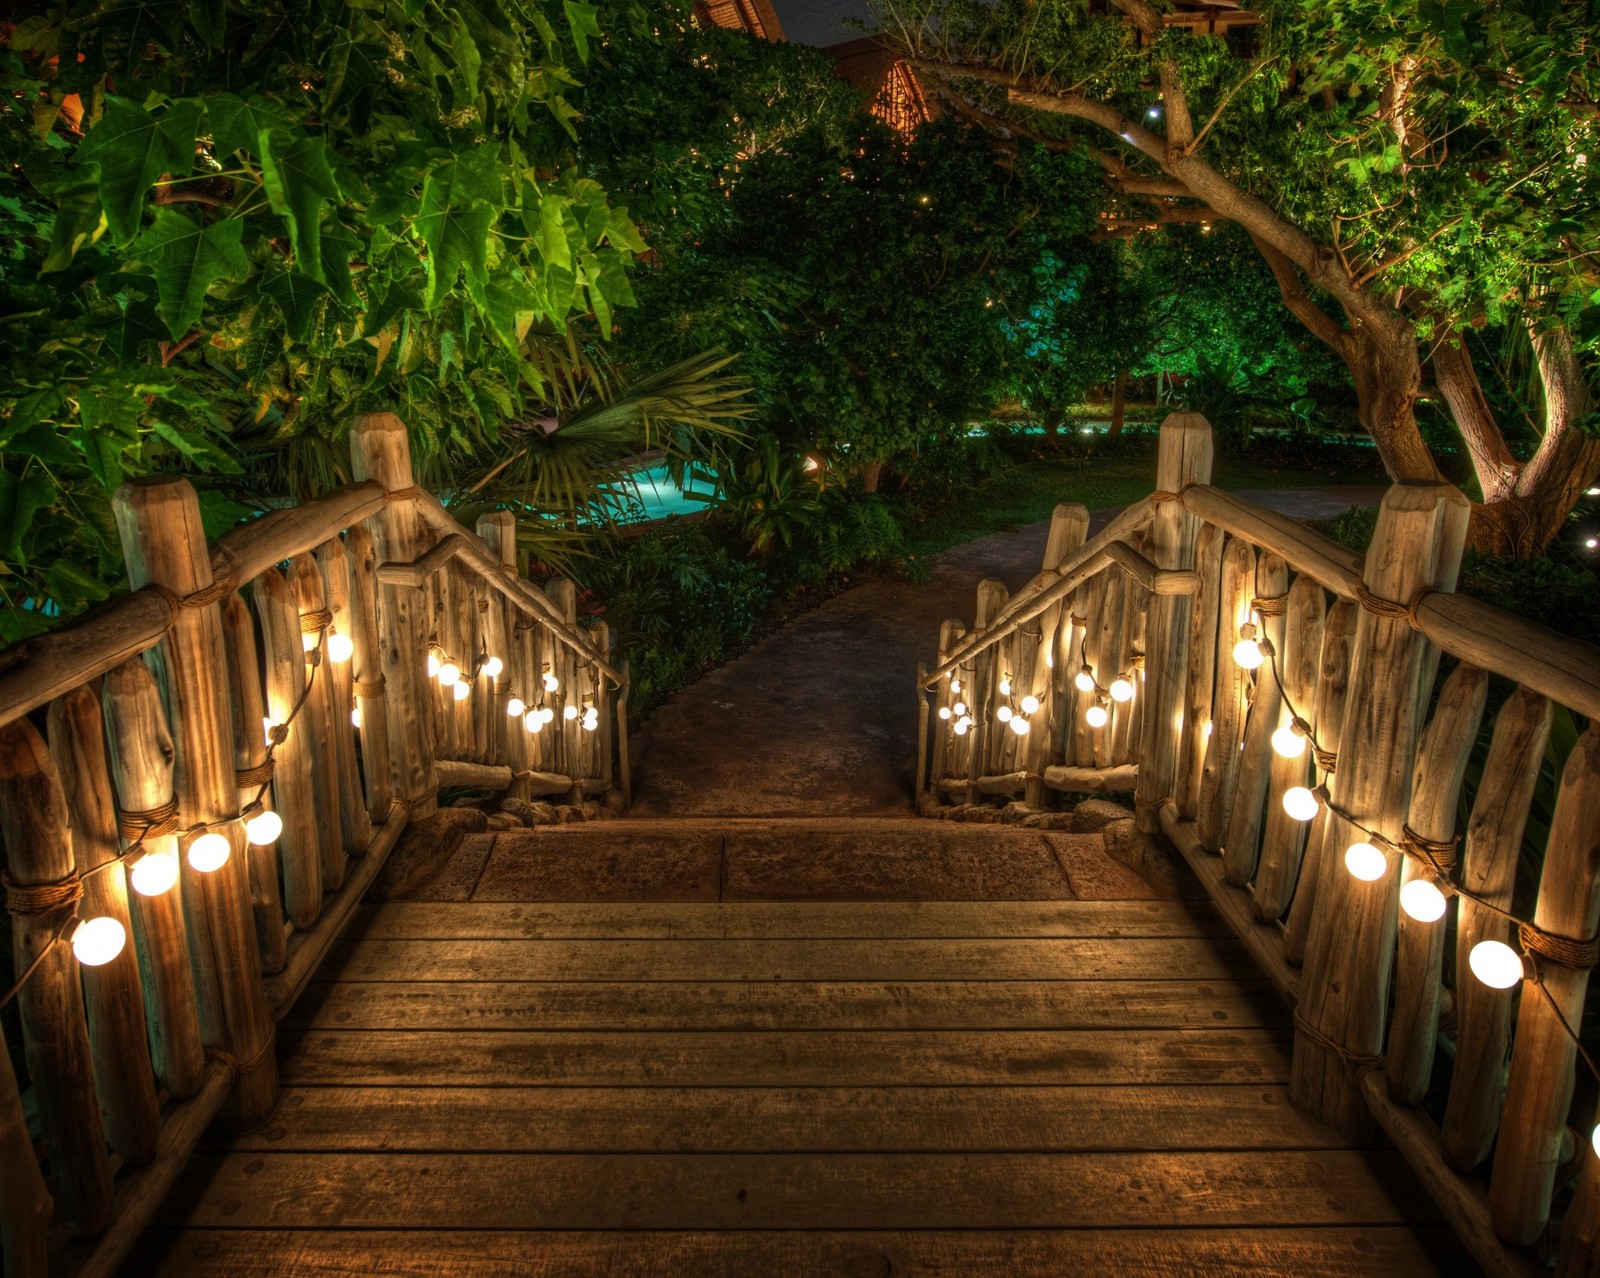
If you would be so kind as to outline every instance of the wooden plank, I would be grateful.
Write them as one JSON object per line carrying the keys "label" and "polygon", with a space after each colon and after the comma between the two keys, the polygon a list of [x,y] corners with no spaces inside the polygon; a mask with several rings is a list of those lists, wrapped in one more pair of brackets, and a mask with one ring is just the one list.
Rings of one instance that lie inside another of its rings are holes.
{"label": "wooden plank", "polygon": [[325,979],[384,981],[448,980],[701,981],[724,979],[868,979],[917,981],[1053,979],[1125,981],[1135,979],[1227,979],[1237,970],[1244,953],[1236,943],[1200,939],[1118,940],[1068,939],[838,940],[654,940],[568,941],[478,940],[445,947],[426,942],[357,940],[337,946],[322,974]]}
{"label": "wooden plank", "polygon": [[1308,574],[1344,599],[1354,600],[1362,569],[1362,555],[1315,532],[1297,519],[1262,508],[1210,485],[1194,485],[1182,494],[1183,505],[1206,522],[1220,526],[1230,533],[1283,558],[1296,572]]}
{"label": "wooden plank", "polygon": [[1098,1152],[1220,1149],[1322,1149],[1342,1146],[1331,1130],[1292,1110],[1284,1087],[1184,1086],[1123,1087],[629,1088],[304,1088],[287,1091],[278,1120],[227,1145],[233,1152],[377,1152],[394,1148],[415,1152],[591,1152],[605,1150],[645,1153],[859,1151],[1004,1151]]}
{"label": "wooden plank", "polygon": [[1254,574],[1255,595],[1263,601],[1263,612],[1254,614],[1258,637],[1268,641],[1279,657],[1266,660],[1256,669],[1254,682],[1223,840],[1223,861],[1227,882],[1242,887],[1253,879],[1258,864],[1275,755],[1270,744],[1271,734],[1285,723],[1281,688],[1278,675],[1287,652],[1287,615],[1264,612],[1267,600],[1283,600],[1287,608],[1288,576],[1286,563],[1271,551],[1261,554]]}
{"label": "wooden plank", "polygon": [[446,1077],[458,1085],[675,1086],[762,1085],[901,1085],[1178,1083],[1280,1083],[1287,1079],[1289,1035],[1276,1030],[1006,1031],[627,1032],[395,1031],[341,1031],[318,1029],[288,1041],[281,1067],[284,1079],[297,1085],[402,1086]]}
{"label": "wooden plank", "polygon": [[1327,1225],[1389,1223],[1403,1220],[1388,1191],[1404,1163],[1393,1153],[1265,1151],[1245,1153],[1127,1154],[496,1155],[334,1154],[313,1157],[256,1153],[195,1159],[163,1213],[162,1223],[243,1228],[278,1227],[529,1229],[688,1228],[1071,1228],[1149,1225],[1153,1206],[1165,1224],[1239,1227],[1271,1220]]}
{"label": "wooden plank", "polygon": [[1235,663],[1233,652],[1242,625],[1250,621],[1256,562],[1255,550],[1246,542],[1232,537],[1222,551],[1215,661],[1216,683],[1209,725],[1198,726],[1206,740],[1195,818],[1201,844],[1211,853],[1220,850],[1228,823],[1245,724],[1249,674]]}
{"label": "wooden plank", "polygon": [[318,985],[284,1022],[299,1028],[450,1030],[454,1029],[649,1030],[698,1028],[723,1030],[1208,1028],[1280,1026],[1288,1023],[1284,1007],[1266,982],[1120,982],[1113,986],[1094,981],[901,983],[895,982],[728,981],[703,984],[682,982],[552,983],[438,982]]}
{"label": "wooden plank", "polygon": [[842,1278],[878,1278],[882,1275],[1006,1275],[1010,1278],[1060,1278],[1064,1275],[1114,1273],[1121,1278],[1170,1278],[1175,1274],[1249,1274],[1254,1278],[1419,1278],[1432,1273],[1459,1274],[1460,1247],[1446,1227],[1365,1226],[1344,1228],[981,1231],[657,1232],[634,1230],[605,1234],[426,1231],[330,1232],[234,1229],[153,1232],[137,1256],[135,1271],[156,1278],[280,1278],[284,1274],[361,1274],[384,1278],[409,1278],[421,1272],[441,1278],[570,1278],[627,1274],[634,1278],[682,1278],[712,1274],[727,1278],[770,1278],[774,1275],[838,1275]]}
{"label": "wooden plank", "polygon": [[366,939],[547,938],[791,938],[1106,937],[1225,937],[1231,932],[1207,905],[1194,902],[1141,900],[1129,901],[970,902],[780,902],[607,904],[474,902],[470,903],[395,903],[362,907],[353,929]]}

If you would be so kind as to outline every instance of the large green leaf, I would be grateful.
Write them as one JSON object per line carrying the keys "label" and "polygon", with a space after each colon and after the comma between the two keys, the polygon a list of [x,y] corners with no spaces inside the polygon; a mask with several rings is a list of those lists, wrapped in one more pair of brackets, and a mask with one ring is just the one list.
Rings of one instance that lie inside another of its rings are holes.
{"label": "large green leaf", "polygon": [[260,96],[254,96],[248,100],[233,94],[210,95],[206,101],[207,112],[216,152],[223,157],[241,151],[259,155],[261,135],[273,129],[290,130],[289,122],[270,101]]}
{"label": "large green leaf", "polygon": [[327,295],[327,289],[321,284],[298,272],[285,268],[268,273],[260,279],[259,290],[278,305],[291,336],[296,340],[304,340],[314,317],[318,301]]}
{"label": "large green leaf", "polygon": [[321,138],[271,129],[259,135],[262,178],[272,209],[285,218],[298,269],[319,282],[326,282],[320,244],[320,222],[322,203],[340,198],[341,193],[329,165],[326,144]]}
{"label": "large green leaf", "polygon": [[104,114],[78,149],[78,163],[97,163],[100,195],[115,244],[125,246],[138,234],[149,189],[163,174],[186,178],[194,167],[194,144],[202,107],[194,100],[171,101],[158,117],[136,102],[108,94]]}
{"label": "large green leaf", "polygon": [[157,209],[154,223],[140,237],[135,249],[136,255],[151,267],[158,293],[158,311],[174,340],[182,337],[195,325],[201,314],[206,291],[220,279],[242,281],[249,274],[249,261],[241,242],[243,222],[228,218],[205,226],[165,205]]}
{"label": "large green leaf", "polygon": [[499,213],[498,147],[482,147],[466,158],[448,161],[432,170],[424,183],[420,209],[414,226],[428,248],[427,310],[436,311],[463,274],[468,292],[482,308],[485,304],[483,290],[486,279],[488,236]]}
{"label": "large green leaf", "polygon": [[8,563],[21,564],[26,562],[26,540],[38,511],[48,506],[56,488],[46,473],[37,469],[31,469],[21,477],[0,469],[0,553]]}
{"label": "large green leaf", "polygon": [[40,269],[42,275],[67,269],[79,249],[95,244],[109,224],[100,197],[98,166],[91,165],[74,175],[74,179],[53,192],[57,200],[57,215],[53,226],[50,250]]}
{"label": "large green leaf", "polygon": [[590,38],[599,39],[602,33],[597,20],[598,6],[573,0],[564,0],[563,8],[573,39],[574,46],[581,61],[587,63],[589,54],[588,43]]}

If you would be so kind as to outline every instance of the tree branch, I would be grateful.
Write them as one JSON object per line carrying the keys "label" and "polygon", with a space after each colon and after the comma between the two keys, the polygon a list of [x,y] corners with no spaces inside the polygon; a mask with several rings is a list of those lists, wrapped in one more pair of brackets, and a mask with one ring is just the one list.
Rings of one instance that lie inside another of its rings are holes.
{"label": "tree branch", "polygon": [[1452,332],[1436,345],[1431,356],[1437,385],[1448,404],[1459,431],[1467,446],[1485,502],[1500,500],[1514,491],[1521,465],[1510,452],[1492,409],[1489,405],[1466,347],[1465,332]]}
{"label": "tree branch", "polygon": [[1311,332],[1343,358],[1348,358],[1350,335],[1311,298],[1290,260],[1274,246],[1266,242],[1248,225],[1247,232],[1271,270],[1285,305]]}

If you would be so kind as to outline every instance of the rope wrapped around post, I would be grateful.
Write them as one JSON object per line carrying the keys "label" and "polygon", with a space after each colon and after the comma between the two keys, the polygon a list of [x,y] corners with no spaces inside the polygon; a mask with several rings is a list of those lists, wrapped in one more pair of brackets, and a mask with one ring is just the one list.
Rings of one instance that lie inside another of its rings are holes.
{"label": "rope wrapped around post", "polygon": [[179,825],[178,813],[180,804],[174,796],[169,802],[156,808],[144,810],[120,810],[117,815],[119,831],[122,837],[136,844],[147,838],[163,836],[177,832]]}
{"label": "rope wrapped around post", "polygon": [[1355,584],[1355,592],[1360,606],[1368,612],[1394,620],[1405,620],[1412,629],[1420,632],[1421,628],[1417,614],[1420,605],[1430,595],[1438,592],[1436,588],[1426,586],[1416,592],[1408,603],[1404,604],[1375,595],[1359,579]]}

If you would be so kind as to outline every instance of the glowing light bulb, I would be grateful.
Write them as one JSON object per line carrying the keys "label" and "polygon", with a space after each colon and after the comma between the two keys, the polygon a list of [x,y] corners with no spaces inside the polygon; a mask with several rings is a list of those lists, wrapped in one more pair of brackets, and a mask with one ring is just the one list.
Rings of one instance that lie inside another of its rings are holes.
{"label": "glowing light bulb", "polygon": [[581,725],[584,731],[593,732],[597,730],[598,724],[598,717],[591,714],[584,717]]}
{"label": "glowing light bulb", "polygon": [[1353,877],[1363,881],[1371,882],[1382,878],[1388,869],[1387,859],[1381,850],[1369,842],[1359,841],[1352,844],[1347,848],[1344,859],[1346,867]]}
{"label": "glowing light bulb", "polygon": [[456,685],[461,678],[461,667],[453,660],[446,659],[440,666],[438,673],[438,678],[441,685],[448,687]]}
{"label": "glowing light bulb", "polygon": [[999,691],[1001,695],[1010,695],[1012,689],[1010,681],[1008,677],[1003,677],[999,684]]}
{"label": "glowing light bulb", "polygon": [[454,700],[458,701],[462,701],[468,698],[471,692],[471,684],[463,679],[453,683],[452,688]]}
{"label": "glowing light bulb", "polygon": [[1233,657],[1235,662],[1239,667],[1252,670],[1260,667],[1264,660],[1264,655],[1258,643],[1253,639],[1241,639],[1235,646],[1233,650]]}
{"label": "glowing light bulb", "polygon": [[1499,940],[1486,940],[1475,945],[1469,955],[1469,965],[1474,975],[1484,984],[1497,989],[1509,989],[1521,982],[1525,976],[1522,957],[1509,946]]}
{"label": "glowing light bulb", "polygon": [[302,644],[304,653],[310,653],[318,648],[321,640],[321,631],[316,631],[302,633]]}
{"label": "glowing light bulb", "polygon": [[1009,706],[1001,706],[996,712],[996,716],[1000,723],[1004,723],[1012,721],[1014,713]]}
{"label": "glowing light bulb", "polygon": [[1029,731],[1029,724],[1028,720],[1020,716],[1016,716],[1010,720],[1010,728],[1017,736],[1025,736]]}
{"label": "glowing light bulb", "polygon": [[1084,692],[1092,692],[1095,688],[1095,681],[1092,675],[1086,667],[1074,676],[1074,684],[1077,689]]}
{"label": "glowing light bulb", "polygon": [[1272,748],[1277,755],[1287,758],[1299,758],[1305,753],[1307,745],[1306,738],[1289,726],[1283,726],[1274,731],[1270,738]]}
{"label": "glowing light bulb", "polygon": [[1030,715],[1036,713],[1040,707],[1040,702],[1038,698],[1032,695],[1028,695],[1023,697],[1020,703],[1022,713]]}
{"label": "glowing light bulb", "polygon": [[430,649],[427,658],[427,673],[429,678],[438,677],[442,665],[441,658],[438,652]]}
{"label": "glowing light bulb", "polygon": [[359,705],[352,708],[350,717],[352,726],[358,729],[362,728],[362,714]]}
{"label": "glowing light bulb", "polygon": [[1299,821],[1309,821],[1315,817],[1320,806],[1320,801],[1310,789],[1304,786],[1294,786],[1285,791],[1282,800],[1283,809],[1293,819]]}
{"label": "glowing light bulb", "polygon": [[1109,720],[1109,713],[1105,707],[1097,704],[1089,707],[1085,713],[1085,719],[1089,726],[1096,728],[1104,727]]}
{"label": "glowing light bulb", "polygon": [[208,873],[218,870],[228,861],[231,851],[228,839],[223,835],[211,830],[201,835],[190,844],[187,853],[187,859],[192,868],[199,872]]}
{"label": "glowing light bulb", "polygon": [[490,656],[484,664],[481,672],[491,678],[499,677],[504,668],[502,660],[497,656]]}
{"label": "glowing light bulb", "polygon": [[1431,922],[1442,918],[1447,908],[1447,899],[1434,882],[1428,879],[1418,878],[1405,883],[1400,890],[1399,899],[1401,907],[1409,917],[1420,922]]}
{"label": "glowing light bulb", "polygon": [[1113,700],[1122,703],[1128,702],[1134,694],[1133,684],[1126,677],[1119,677],[1110,684],[1108,691]]}
{"label": "glowing light bulb", "polygon": [[952,716],[951,708],[946,706],[941,706],[938,710],[938,717],[942,720],[950,720]]}
{"label": "glowing light bulb", "polygon": [[126,942],[126,931],[119,921],[108,916],[101,916],[81,922],[73,933],[71,942],[74,954],[84,966],[100,966],[112,961],[122,952]]}
{"label": "glowing light bulb", "polygon": [[970,720],[964,717],[957,720],[953,726],[954,733],[958,736],[963,736],[967,734],[970,728]]}
{"label": "glowing light bulb", "polygon": [[537,709],[528,712],[524,718],[524,726],[526,731],[531,734],[535,734],[543,730],[544,722],[543,717]]}
{"label": "glowing light bulb", "polygon": [[150,897],[161,895],[172,888],[179,878],[180,865],[177,857],[169,852],[147,853],[134,863],[130,876],[132,885],[139,894]]}
{"label": "glowing light bulb", "polygon": [[956,678],[952,675],[950,681],[951,693],[960,693],[962,686],[960,680]]}
{"label": "glowing light bulb", "polygon": [[328,634],[327,649],[330,660],[335,663],[343,663],[349,661],[353,655],[354,645],[351,637],[335,631]]}
{"label": "glowing light bulb", "polygon": [[[1592,1134],[1591,1142],[1596,1152],[1597,1156],[1600,1156],[1600,1125],[1597,1125]],[[1591,490],[1592,492],[1600,490]]]}
{"label": "glowing light bulb", "polygon": [[264,741],[269,747],[272,743],[272,733],[273,723],[271,718],[263,717],[262,721]]}
{"label": "glowing light bulb", "polygon": [[547,724],[552,723],[555,717],[555,713],[553,709],[547,706],[539,708],[538,713],[542,723]]}
{"label": "glowing light bulb", "polygon": [[527,708],[524,702],[518,697],[512,696],[507,703],[507,712],[510,717],[520,717],[525,714]]}
{"label": "glowing light bulb", "polygon": [[959,717],[965,715],[968,709],[964,702],[958,701],[953,705],[953,712]]}
{"label": "glowing light bulb", "polygon": [[263,810],[247,820],[245,828],[247,837],[250,843],[256,846],[268,846],[279,838],[283,829],[283,823],[279,814],[271,810]]}
{"label": "glowing light bulb", "polygon": [[579,714],[578,706],[571,704],[567,704],[563,709],[562,714],[564,719],[568,721],[575,720]]}
{"label": "glowing light bulb", "polygon": [[560,680],[552,673],[547,671],[542,674],[542,684],[546,691],[553,692],[558,690],[560,685]]}

